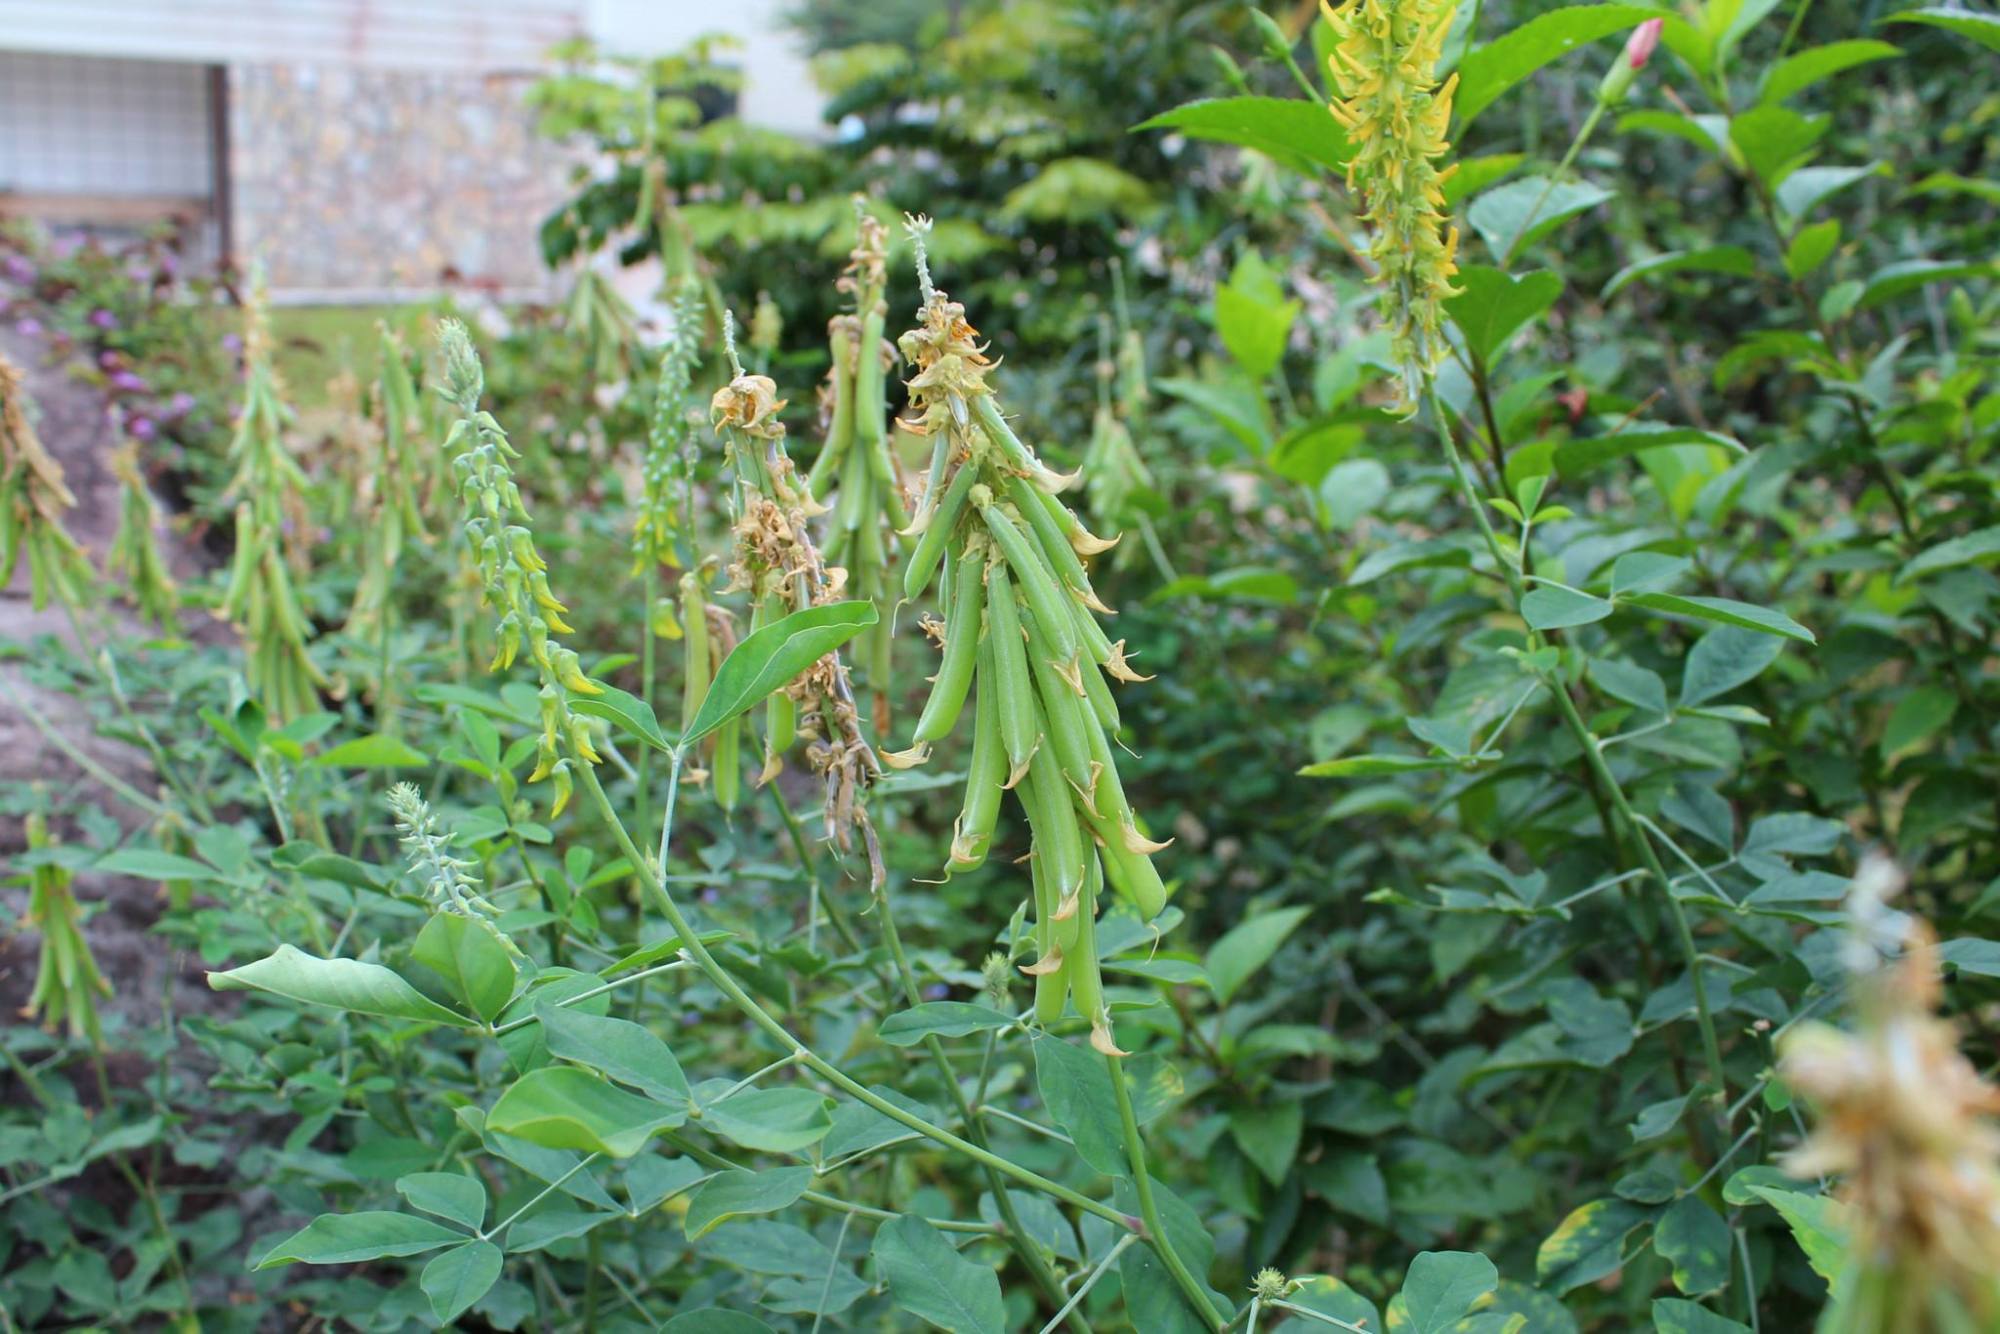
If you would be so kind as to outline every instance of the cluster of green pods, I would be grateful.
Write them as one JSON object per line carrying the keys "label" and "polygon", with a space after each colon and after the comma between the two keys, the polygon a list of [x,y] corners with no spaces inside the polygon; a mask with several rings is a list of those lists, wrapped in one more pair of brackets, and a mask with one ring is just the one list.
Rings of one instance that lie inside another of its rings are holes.
{"label": "cluster of green pods", "polygon": [[1149,920],[1163,909],[1167,891],[1150,857],[1163,847],[1142,834],[1119,780],[1113,746],[1120,719],[1108,678],[1139,680],[1096,617],[1110,612],[1093,590],[1084,560],[1113,545],[1091,534],[1058,496],[1074,480],[1049,470],[1011,429],[986,383],[987,363],[959,304],[931,292],[917,327],[901,340],[905,356],[917,370],[910,391],[935,448],[926,486],[905,536],[912,541],[902,592],[915,599],[937,579],[942,623],[929,626],[942,645],[940,664],[908,750],[884,758],[900,767],[921,763],[958,722],[970,700],[974,720],[969,772],[950,850],[950,869],[969,870],[988,858],[1003,792],[1013,790],[1032,832],[1030,867],[1038,958],[1023,970],[1036,979],[1036,1013],[1044,1023],[1056,1020],[1069,1000],[1092,1025],[1092,1044],[1114,1052],[1093,936],[1101,892],[1108,884]]}

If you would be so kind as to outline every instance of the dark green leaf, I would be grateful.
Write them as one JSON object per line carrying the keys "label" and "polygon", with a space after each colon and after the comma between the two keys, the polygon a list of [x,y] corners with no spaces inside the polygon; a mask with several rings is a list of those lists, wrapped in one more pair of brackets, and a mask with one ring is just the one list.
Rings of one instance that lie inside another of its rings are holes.
{"label": "dark green leaf", "polygon": [[884,1224],[877,1232],[873,1250],[875,1263],[897,1305],[939,1329],[958,1334],[1006,1334],[1007,1323],[997,1274],[991,1267],[964,1259],[938,1229],[920,1217],[902,1216]]}
{"label": "dark green leaf", "polygon": [[1499,96],[1546,65],[1579,46],[1627,30],[1664,12],[1654,7],[1622,4],[1586,4],[1556,9],[1536,16],[1464,56],[1458,67],[1459,83],[1453,103],[1461,131]]}
{"label": "dark green leaf", "polygon": [[[1473,1305],[1498,1285],[1498,1272],[1490,1259],[1477,1253],[1458,1251],[1424,1251],[1412,1260],[1395,1303],[1400,1304],[1411,1334],[1438,1334],[1451,1328]],[[1392,1304],[1391,1325],[1397,1325]]]}
{"label": "dark green leaf", "polygon": [[813,1174],[810,1167],[790,1167],[757,1171],[733,1169],[720,1172],[702,1185],[690,1199],[684,1221],[685,1236],[692,1242],[733,1218],[770,1213],[791,1206],[811,1185]]}
{"label": "dark green leaf", "polygon": [[1154,117],[1133,128],[1137,130],[1175,130],[1194,138],[1230,143],[1252,148],[1309,174],[1316,167],[1336,176],[1344,173],[1352,151],[1338,124],[1323,106],[1299,99],[1246,96],[1195,101]]}
{"label": "dark green leaf", "polygon": [[625,1159],[639,1152],[656,1132],[684,1124],[687,1112],[623,1090],[588,1071],[570,1066],[549,1066],[529,1072],[505,1091],[486,1117],[487,1128],[543,1147],[601,1153]]}
{"label": "dark green leaf", "polygon": [[1121,1126],[1107,1064],[1102,1058],[1058,1037],[1039,1033],[1033,1040],[1037,1085],[1042,1101],[1055,1121],[1069,1134],[1081,1159],[1096,1171],[1115,1178],[1129,1174],[1130,1167],[1124,1151]]}
{"label": "dark green leaf", "polygon": [[1007,1027],[1014,1022],[1012,1017],[981,1005],[963,1002],[940,1001],[923,1003],[885,1018],[878,1028],[878,1035],[883,1041],[895,1046],[910,1046],[928,1036],[957,1037]]}
{"label": "dark green leaf", "polygon": [[1972,40],[1992,51],[2000,51],[2000,16],[1954,7],[1936,7],[1899,12],[1877,21],[1881,23],[1918,23],[1942,28]]}
{"label": "dark green leaf", "polygon": [[467,1027],[476,1027],[475,1021],[433,1002],[386,966],[346,959],[318,959],[287,945],[282,945],[269,957],[228,971],[208,974],[209,985],[216,990],[257,990],[307,1003],[394,1019]]}
{"label": "dark green leaf", "polygon": [[327,767],[358,768],[387,768],[424,767],[430,764],[429,758],[398,738],[379,734],[343,742],[314,757],[310,763]]}
{"label": "dark green leaf", "polygon": [[642,699],[605,682],[592,681],[599,688],[596,694],[568,691],[569,706],[576,713],[602,718],[615,724],[627,733],[662,751],[671,750],[671,743],[663,733],[655,713]]}
{"label": "dark green leaf", "polygon": [[438,1256],[426,1264],[420,1278],[420,1284],[439,1322],[449,1325],[483,1297],[501,1274],[505,1260],[498,1248],[488,1241],[473,1240]]}
{"label": "dark green leaf", "polygon": [[1636,594],[1622,600],[1664,614],[1692,617],[1741,627],[1797,640],[1810,644],[1816,642],[1812,633],[1781,613],[1731,599],[1674,595],[1654,592]]}
{"label": "dark green leaf", "polygon": [[1655,1251],[1670,1264],[1675,1285],[1683,1294],[1698,1295],[1718,1290],[1729,1280],[1732,1234],[1722,1216],[1695,1195],[1684,1195],[1669,1206],[1656,1223],[1653,1242]]}
{"label": "dark green leaf", "polygon": [[668,1107],[688,1105],[691,1092],[673,1051],[650,1030],[630,1021],[590,1014],[575,1007],[544,1001],[536,1009],[551,1056],[586,1065],[620,1082],[633,1086]]}
{"label": "dark green leaf", "polygon": [[1258,913],[1230,930],[1210,949],[1205,963],[1214,986],[1218,1004],[1226,1005],[1244,983],[1261,968],[1310,913],[1309,907],[1297,906]]}
{"label": "dark green leaf", "polygon": [[483,1224],[487,1202],[486,1187],[476,1178],[462,1173],[440,1172],[421,1172],[400,1177],[395,1184],[397,1190],[413,1208],[460,1224],[476,1232]]}
{"label": "dark green leaf", "polygon": [[701,1125],[746,1148],[775,1153],[797,1152],[825,1138],[832,1127],[833,1099],[809,1088],[793,1086],[742,1091],[702,1110]]}
{"label": "dark green leaf", "polygon": [[1585,181],[1555,181],[1539,176],[1504,182],[1474,199],[1466,216],[1496,260],[1505,260],[1515,251],[1554,230],[1565,221],[1613,198],[1613,192]]}
{"label": "dark green leaf", "polygon": [[1562,278],[1547,270],[1535,270],[1515,278],[1496,268],[1482,265],[1465,265],[1457,276],[1458,294],[1444,301],[1446,312],[1464,336],[1469,349],[1482,364],[1491,365],[1519,329],[1546,312],[1563,292]]}
{"label": "dark green leaf", "polygon": [[837,649],[862,629],[877,622],[877,611],[871,602],[856,600],[811,607],[788,615],[744,638],[723,662],[680,742],[684,746],[700,740],[724,723],[762,702],[768,695],[792,681],[825,654]]}
{"label": "dark green leaf", "polygon": [[314,1264],[341,1264],[417,1254],[465,1240],[464,1234],[425,1219],[393,1212],[370,1211],[344,1215],[324,1214],[264,1254],[254,1267],[261,1270],[291,1262]]}
{"label": "dark green leaf", "polygon": [[1607,300],[1635,282],[1677,272],[1704,272],[1748,277],[1756,272],[1756,259],[1746,248],[1733,245],[1719,245],[1692,250],[1666,252],[1631,264],[1621,269],[1607,282],[1600,295]]}
{"label": "dark green leaf", "polygon": [[517,975],[515,963],[500,940],[497,929],[489,923],[460,914],[447,912],[434,915],[419,932],[411,951],[412,960],[434,971],[473,1012],[491,1024],[511,1001]]}

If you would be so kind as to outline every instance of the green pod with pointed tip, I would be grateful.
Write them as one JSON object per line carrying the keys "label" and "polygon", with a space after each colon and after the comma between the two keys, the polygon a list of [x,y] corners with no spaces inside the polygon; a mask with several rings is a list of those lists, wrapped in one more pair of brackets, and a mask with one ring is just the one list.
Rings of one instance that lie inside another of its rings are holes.
{"label": "green pod with pointed tip", "polygon": [[1044,872],[1060,900],[1065,900],[1080,891],[1086,847],[1072,790],[1049,746],[1039,747],[1030,762],[1029,786],[1022,799],[1041,856],[1045,861]]}
{"label": "green pod with pointed tip", "polygon": [[[1056,949],[1054,914],[1056,907],[1056,897],[1042,868],[1042,859],[1038,850],[1029,859],[1036,915],[1036,936],[1039,958],[1046,961]],[[1035,974],[1034,1008],[1037,1021],[1046,1026],[1061,1018],[1068,993],[1067,964],[1049,972]]]}
{"label": "green pod with pointed tip", "polygon": [[696,572],[690,572],[680,580],[680,611],[684,634],[685,664],[681,726],[684,732],[690,725],[707,691],[712,676],[712,652],[707,624],[705,595]]}
{"label": "green pod with pointed tip", "polygon": [[815,499],[823,499],[850,454],[854,435],[855,407],[855,384],[849,369],[848,341],[844,335],[836,333],[831,340],[833,375],[833,405],[826,440],[807,478],[808,493]]}
{"label": "green pod with pointed tip", "polygon": [[1095,599],[1096,595],[1080,558],[1066,537],[1051,508],[1062,508],[1060,500],[1043,492],[1024,479],[1009,478],[1007,490],[1026,521],[1033,537],[1060,581],[1068,586],[1074,595]]}
{"label": "green pod with pointed tip", "polygon": [[[781,687],[767,699],[765,736],[767,757],[780,756],[791,747],[796,737],[796,701]],[[751,628],[753,633],[765,627],[784,614],[782,605],[776,593],[767,593],[757,604],[752,613]]]}
{"label": "green pod with pointed tip", "polygon": [[1040,640],[1040,618],[1029,613],[1027,655],[1043,717],[1041,750],[1052,750],[1061,771],[1081,794],[1088,794],[1087,804],[1095,804],[1095,790],[1091,764],[1093,747],[1090,733],[1101,731],[1095,716],[1045,655]]}
{"label": "green pod with pointed tip", "polygon": [[1049,655],[1059,661],[1068,662],[1077,653],[1077,640],[1074,626],[1066,608],[1069,598],[1061,589],[1054,574],[1027,534],[993,502],[982,509],[982,517],[995,542],[1007,560],[1037,621],[1037,628],[1045,637],[1044,646]]}
{"label": "green pod with pointed tip", "polygon": [[1097,857],[1090,856],[1081,900],[1075,915],[1078,928],[1074,947],[1065,952],[1065,971],[1078,1013],[1095,1025],[1105,1015],[1105,1001],[1095,938],[1095,921],[1102,876]]}
{"label": "green pod with pointed tip", "polygon": [[1000,739],[997,703],[990,644],[981,642],[975,671],[974,736],[961,812],[954,827],[949,866],[952,871],[973,869],[984,863],[988,854],[1007,775],[1005,753]]}
{"label": "green pod with pointed tip", "polygon": [[982,584],[985,563],[973,552],[957,560],[953,573],[952,607],[946,626],[944,647],[939,669],[913,735],[917,744],[938,741],[950,732],[962,710],[977,660],[984,598]]}
{"label": "green pod with pointed tip", "polygon": [[904,596],[914,600],[928,586],[963,511],[969,494],[977,479],[978,469],[970,460],[958,469],[939,504],[938,510],[924,530],[912,552],[904,573]]}
{"label": "green pod with pointed tip", "polygon": [[998,697],[999,726],[1008,764],[1010,783],[1024,775],[1041,735],[1040,712],[1028,663],[1019,610],[1005,562],[994,564],[987,572],[987,597],[988,639],[993,657],[995,686]]}

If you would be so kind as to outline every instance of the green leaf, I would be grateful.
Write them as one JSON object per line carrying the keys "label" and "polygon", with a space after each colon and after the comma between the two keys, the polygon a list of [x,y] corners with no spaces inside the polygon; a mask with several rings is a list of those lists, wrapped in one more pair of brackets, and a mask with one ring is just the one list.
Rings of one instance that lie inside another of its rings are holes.
{"label": "green leaf", "polygon": [[1670,1205],[1656,1223],[1653,1241],[1655,1252],[1670,1265],[1675,1286],[1685,1294],[1698,1295],[1715,1291],[1729,1281],[1732,1235],[1723,1217],[1696,1195],[1685,1195]]}
{"label": "green leaf", "polygon": [[738,1168],[721,1171],[704,1183],[690,1199],[683,1222],[687,1240],[694,1241],[733,1218],[776,1212],[793,1204],[811,1185],[813,1174],[810,1167],[792,1167],[752,1171]]}
{"label": "green leaf", "polygon": [[1606,1198],[1590,1202],[1572,1211],[1537,1249],[1537,1275],[1540,1284],[1559,1295],[1607,1276],[1620,1268],[1623,1244],[1628,1234],[1647,1218],[1647,1212],[1622,1199]]}
{"label": "green leaf", "polygon": [[1291,329],[1303,307],[1298,300],[1285,300],[1279,282],[1255,249],[1245,251],[1237,262],[1229,282],[1217,289],[1214,300],[1215,320],[1222,342],[1250,379],[1261,381],[1272,373],[1282,360]]}
{"label": "green leaf", "polygon": [[1384,1329],[1375,1304],[1334,1275],[1307,1275],[1294,1278],[1296,1286],[1289,1300],[1295,1304],[1370,1332]]}
{"label": "green leaf", "polygon": [[1300,99],[1247,96],[1199,100],[1158,115],[1134,127],[1134,132],[1145,130],[1175,130],[1193,138],[1234,144],[1259,151],[1308,175],[1318,168],[1336,176],[1345,172],[1352,150],[1342,130],[1324,106]]}
{"label": "green leaf", "polygon": [[1613,192],[1583,181],[1552,181],[1547,177],[1533,176],[1504,183],[1476,197],[1469,210],[1468,219],[1496,259],[1505,260],[1515,251],[1554,230],[1565,221],[1613,198]]}
{"label": "green leaf", "polygon": [[554,1057],[585,1065],[615,1080],[637,1088],[668,1107],[690,1105],[690,1089],[676,1057],[667,1044],[645,1027],[627,1020],[589,1014],[573,1006],[542,1002],[536,1009],[549,1052]]}
{"label": "green leaf", "polygon": [[1834,42],[1800,52],[1781,61],[1770,69],[1759,96],[1760,103],[1773,104],[1784,101],[1816,83],[1835,74],[1872,62],[1900,57],[1900,49],[1886,42],[1866,38]]}
{"label": "green leaf", "polygon": [[[1458,1251],[1424,1251],[1412,1260],[1395,1303],[1400,1303],[1410,1334],[1439,1334],[1453,1327],[1476,1303],[1498,1286],[1498,1272],[1490,1259],[1478,1253]],[[1390,1325],[1398,1326],[1393,1310]]]}
{"label": "green leaf", "polygon": [[1817,641],[1810,631],[1778,612],[1731,599],[1687,596],[1650,592],[1631,595],[1620,600],[1665,614],[1685,616],[1738,626],[1811,644]]}
{"label": "green leaf", "polygon": [[585,1235],[599,1226],[620,1218],[620,1214],[586,1211],[568,1208],[549,1208],[536,1213],[510,1226],[507,1233],[507,1253],[518,1254],[544,1249],[561,1241]]}
{"label": "green leaf", "polygon": [[965,1002],[940,1001],[923,1003],[889,1016],[882,1021],[878,1029],[880,1040],[895,1046],[910,1046],[930,1035],[953,1038],[1006,1027],[1014,1023],[1014,1018],[985,1006]]}
{"label": "green leaf", "polygon": [[1256,973],[1309,915],[1310,907],[1296,906],[1262,912],[1249,918],[1230,930],[1210,948],[1205,963],[1214,986],[1218,1006],[1225,1006],[1247,980]]}
{"label": "green leaf", "polygon": [[1664,683],[1660,676],[1648,669],[1621,660],[1592,658],[1589,663],[1589,671],[1592,681],[1606,693],[1617,699],[1651,713],[1664,714],[1668,708]]}
{"label": "green leaf", "polygon": [[1772,1206],[1785,1219],[1815,1272],[1830,1284],[1835,1282],[1846,1257],[1845,1229],[1839,1218],[1839,1206],[1825,1196],[1814,1196],[1771,1186],[1751,1185],[1748,1191]]}
{"label": "green leaf", "polygon": [[669,751],[673,746],[663,733],[654,711],[640,698],[602,681],[592,681],[599,689],[595,695],[570,690],[567,695],[569,705],[573,712],[604,719],[613,723],[630,735],[662,751]]}
{"label": "green leaf", "polygon": [[343,742],[312,758],[311,763],[318,766],[366,769],[424,767],[430,764],[429,758],[400,739],[382,734],[376,734]]}
{"label": "green leaf", "polygon": [[189,858],[150,848],[120,848],[107,853],[91,864],[91,869],[100,872],[163,882],[220,880],[224,877],[214,868]]}
{"label": "green leaf", "polygon": [[483,1020],[491,1024],[511,1001],[517,975],[516,966],[491,924],[456,913],[436,913],[420,930],[411,950],[411,959],[435,972]]}
{"label": "green leaf", "polygon": [[1121,1177],[1131,1172],[1123,1147],[1121,1123],[1106,1061],[1058,1037],[1041,1033],[1032,1040],[1037,1082],[1042,1102],[1056,1122],[1069,1134],[1080,1157],[1092,1168],[1106,1176]]}
{"label": "green leaf", "polygon": [[1680,1298],[1658,1298],[1652,1304],[1652,1316],[1655,1334],[1751,1334],[1748,1326],[1710,1311],[1695,1302]]}
{"label": "green leaf", "polygon": [[1526,159],[1523,153],[1500,153],[1460,160],[1457,169],[1442,184],[1447,207],[1454,209],[1463,200],[1502,180],[1520,167]]}
{"label": "green leaf", "polygon": [[1776,192],[1776,201],[1782,214],[1789,219],[1801,220],[1832,195],[1868,177],[1885,174],[1886,168],[1879,162],[1857,167],[1805,167],[1792,172]]}
{"label": "green leaf", "polygon": [[382,965],[347,959],[321,959],[306,954],[289,945],[282,945],[267,958],[224,972],[211,972],[207,979],[214,990],[256,990],[298,1001],[387,1018],[474,1028],[477,1022],[430,1000],[393,971]]}
{"label": "green leaf", "polygon": [[988,1265],[973,1263],[958,1253],[941,1231],[920,1217],[902,1216],[885,1223],[877,1232],[872,1252],[877,1269],[897,1305],[937,1328],[957,1334],[1006,1334],[1007,1324],[997,1273]]}
{"label": "green leaf", "polygon": [[1744,246],[1718,245],[1694,250],[1665,252],[1631,264],[1619,270],[1602,289],[1601,297],[1607,300],[1635,282],[1678,272],[1704,272],[1751,277],[1756,271],[1755,257]]}
{"label": "green leaf", "polygon": [[833,1099],[810,1088],[792,1086],[766,1089],[750,1089],[702,1109],[701,1125],[745,1148],[774,1153],[793,1153],[824,1139],[832,1128]]}
{"label": "green leaf", "polygon": [[704,1308],[679,1313],[667,1321],[661,1328],[663,1334],[773,1334],[772,1328],[764,1322],[752,1316],[719,1308]]}
{"label": "green leaf", "polygon": [[1918,10],[1900,12],[1877,21],[1881,23],[1918,23],[1942,28],[1974,41],[1990,50],[2000,52],[2000,16],[1953,7],[1935,7]]}
{"label": "green leaf", "polygon": [[1407,772],[1445,769],[1454,767],[1454,762],[1449,759],[1382,753],[1323,760],[1298,769],[1299,776],[1331,778],[1365,777]]}
{"label": "green leaf", "polygon": [[1688,654],[1683,669],[1680,704],[1683,708],[1696,707],[1753,680],[1774,662],[1782,651],[1782,644],[1767,634],[1759,634],[1734,626],[1722,626],[1707,633]]}
{"label": "green leaf", "polygon": [[439,1322],[449,1325],[483,1297],[500,1276],[504,1263],[501,1251],[489,1241],[473,1240],[436,1257],[426,1264],[420,1276],[420,1284]]}
{"label": "green leaf", "polygon": [[1431,538],[1397,543],[1370,553],[1357,564],[1347,580],[1347,587],[1358,587],[1392,573],[1408,569],[1439,567],[1465,567],[1471,564],[1471,554],[1463,544],[1448,538]]}
{"label": "green leaf", "polygon": [[260,1270],[294,1262],[313,1264],[342,1264],[418,1254],[465,1240],[463,1233],[411,1215],[385,1211],[366,1211],[347,1215],[324,1214],[265,1253],[253,1267]]}
{"label": "green leaf", "polygon": [[1569,440],[1556,447],[1553,459],[1558,472],[1565,478],[1574,478],[1616,460],[1659,448],[1688,445],[1707,445],[1729,450],[1739,454],[1747,452],[1742,444],[1730,436],[1689,426],[1650,422],[1634,422],[1612,435]]}
{"label": "green leaf", "polygon": [[1807,276],[1822,265],[1837,245],[1841,234],[1841,225],[1838,220],[1829,219],[1800,229],[1787,248],[1784,260],[1788,275],[1796,279]]}
{"label": "green leaf", "polygon": [[1459,82],[1453,102],[1460,131],[1502,94],[1544,66],[1582,45],[1632,28],[1650,18],[1663,16],[1665,11],[1649,6],[1618,4],[1590,4],[1561,8],[1543,13],[1464,56],[1458,67]]}
{"label": "green leaf", "polygon": [[689,745],[763,701],[771,693],[792,681],[821,657],[838,648],[862,629],[877,623],[877,613],[871,601],[854,600],[805,608],[743,638],[724,660],[680,742]]}
{"label": "green leaf", "polygon": [[1535,270],[1515,278],[1491,266],[1467,265],[1458,274],[1459,293],[1445,300],[1445,310],[1465,338],[1468,347],[1481,364],[1490,366],[1520,328],[1545,313],[1562,294],[1562,278],[1549,270]]}
{"label": "green leaf", "polygon": [[1523,597],[1520,606],[1521,614],[1530,627],[1539,631],[1568,628],[1597,622],[1611,615],[1615,607],[1612,602],[1564,586],[1542,585],[1534,588]]}
{"label": "green leaf", "polygon": [[2000,977],[2000,941],[1967,937],[1948,941],[1937,947],[1940,961],[1960,972],[1987,977]]}
{"label": "green leaf", "polygon": [[1294,1098],[1239,1106],[1228,1115],[1231,1138],[1273,1187],[1282,1186],[1298,1153],[1303,1127],[1303,1104]]}
{"label": "green leaf", "polygon": [[1990,526],[1928,547],[1907,563],[1897,574],[1895,582],[1902,583],[1944,570],[1975,564],[1984,565],[2000,559],[2000,526]]}
{"label": "green leaf", "polygon": [[1762,106],[1733,117],[1729,123],[1729,137],[1751,171],[1768,186],[1776,188],[1799,167],[1831,123],[1826,116],[1805,116],[1784,107]]}
{"label": "green leaf", "polygon": [[2000,273],[2000,261],[1955,260],[1951,261],[1909,260],[1886,265],[1867,279],[1856,309],[1867,310],[1933,283],[1947,283],[1969,278],[1992,278]]}
{"label": "green leaf", "polygon": [[1895,757],[1920,744],[1948,724],[1955,714],[1958,702],[1955,693],[1949,688],[1934,684],[1916,686],[1899,699],[1884,727],[1879,748],[1885,759]]}
{"label": "green leaf", "polygon": [[626,1091],[587,1071],[569,1066],[553,1065],[529,1072],[507,1089],[486,1116],[487,1130],[510,1135],[543,1147],[602,1153],[614,1158],[627,1158],[639,1152],[656,1132],[684,1124],[687,1112]]}
{"label": "green leaf", "polygon": [[396,1190],[414,1209],[461,1224],[475,1232],[482,1227],[487,1205],[487,1191],[479,1179],[462,1173],[440,1172],[421,1172],[402,1176],[395,1183]]}

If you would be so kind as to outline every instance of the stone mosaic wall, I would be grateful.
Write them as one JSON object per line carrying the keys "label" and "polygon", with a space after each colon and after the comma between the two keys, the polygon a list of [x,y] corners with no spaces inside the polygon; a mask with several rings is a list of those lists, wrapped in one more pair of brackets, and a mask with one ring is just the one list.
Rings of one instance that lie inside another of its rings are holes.
{"label": "stone mosaic wall", "polygon": [[262,260],[276,298],[372,300],[465,284],[514,296],[544,296],[549,284],[535,238],[541,220],[565,197],[572,157],[538,137],[522,97],[533,76],[460,74],[291,65],[237,65],[229,70],[233,242],[237,261]]}

